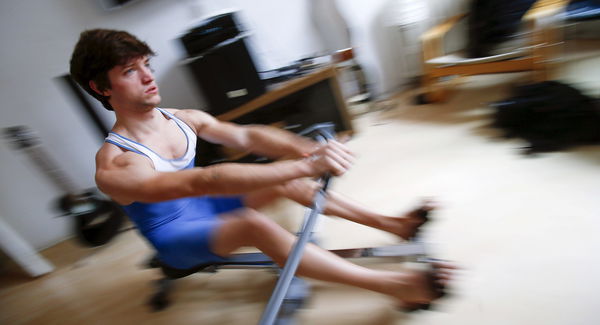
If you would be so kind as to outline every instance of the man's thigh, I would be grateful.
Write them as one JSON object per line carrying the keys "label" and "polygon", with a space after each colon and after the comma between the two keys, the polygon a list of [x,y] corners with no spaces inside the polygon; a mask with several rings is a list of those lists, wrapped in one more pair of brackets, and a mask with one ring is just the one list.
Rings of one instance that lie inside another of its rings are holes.
{"label": "man's thigh", "polygon": [[231,212],[219,215],[221,221],[219,226],[213,234],[211,241],[211,249],[214,254],[225,257],[229,255],[239,248],[246,246],[250,246],[252,241],[250,237],[253,235],[249,223],[250,223],[249,218],[256,217],[253,215],[259,213],[250,208],[243,208]]}

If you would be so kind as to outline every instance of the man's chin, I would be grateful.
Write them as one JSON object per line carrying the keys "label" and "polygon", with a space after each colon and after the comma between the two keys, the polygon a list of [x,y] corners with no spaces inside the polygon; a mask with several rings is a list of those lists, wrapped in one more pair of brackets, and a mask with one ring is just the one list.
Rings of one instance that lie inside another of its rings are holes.
{"label": "man's chin", "polygon": [[147,105],[149,106],[156,107],[160,105],[161,99],[160,95],[156,95],[151,98],[151,99],[147,101]]}

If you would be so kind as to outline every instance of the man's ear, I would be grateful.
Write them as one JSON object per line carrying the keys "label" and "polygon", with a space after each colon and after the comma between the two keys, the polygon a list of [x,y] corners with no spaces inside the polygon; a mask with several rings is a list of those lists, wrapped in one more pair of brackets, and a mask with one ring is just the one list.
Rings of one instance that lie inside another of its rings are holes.
{"label": "man's ear", "polygon": [[90,88],[97,93],[103,96],[110,96],[108,89],[103,91],[100,91],[96,83],[92,80],[90,80],[89,83]]}

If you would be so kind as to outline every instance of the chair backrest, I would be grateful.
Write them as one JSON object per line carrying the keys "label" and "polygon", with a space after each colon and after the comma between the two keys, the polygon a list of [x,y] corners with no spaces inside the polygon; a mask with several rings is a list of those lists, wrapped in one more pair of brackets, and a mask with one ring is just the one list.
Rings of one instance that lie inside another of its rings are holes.
{"label": "chair backrest", "polygon": [[510,39],[513,35],[519,31],[523,17],[536,1],[534,0],[473,0],[470,13],[468,20],[469,27],[467,53],[469,57],[482,57],[489,56],[494,46]]}

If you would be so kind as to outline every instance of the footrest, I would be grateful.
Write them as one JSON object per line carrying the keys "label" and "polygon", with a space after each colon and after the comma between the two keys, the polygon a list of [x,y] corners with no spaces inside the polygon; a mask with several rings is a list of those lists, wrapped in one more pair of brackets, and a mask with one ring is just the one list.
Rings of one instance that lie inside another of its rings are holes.
{"label": "footrest", "polygon": [[[235,254],[226,260],[210,263],[200,264],[191,268],[185,269],[174,268],[164,263],[156,256],[151,259],[146,265],[151,268],[160,268],[162,272],[167,278],[174,279],[182,278],[192,274],[200,272],[213,273],[222,268],[260,268],[276,266],[270,258],[264,254],[260,253],[245,253],[243,254]],[[410,242],[405,244],[394,245],[379,247],[367,248],[332,250],[331,252],[342,257],[348,258],[369,257],[393,257],[412,256],[425,254],[425,248],[423,244],[419,242]]]}

